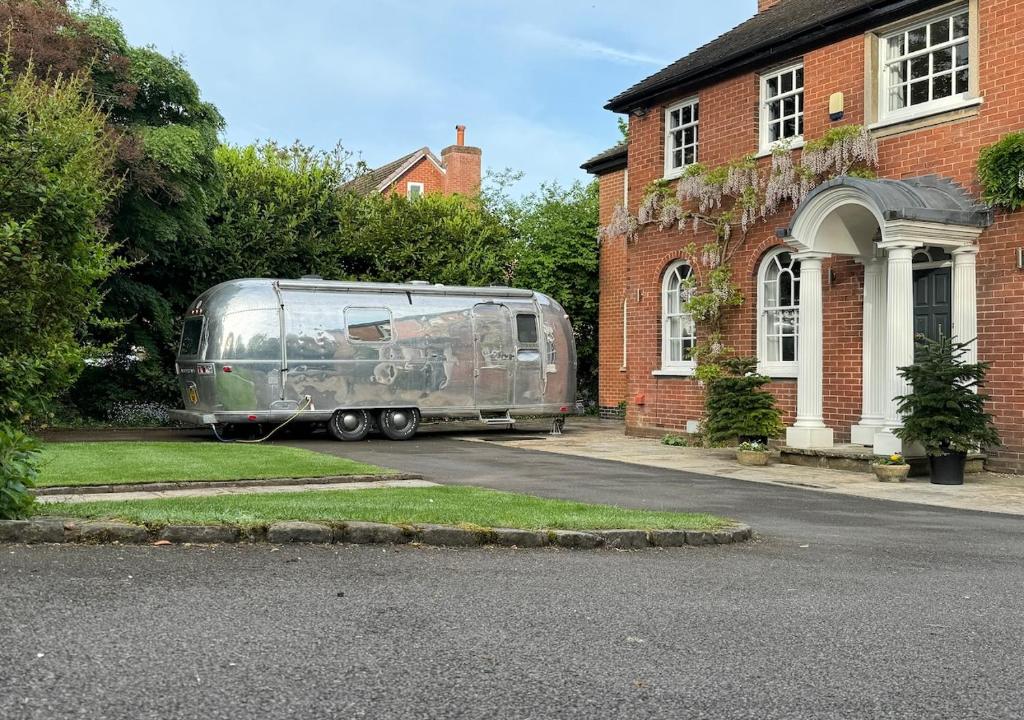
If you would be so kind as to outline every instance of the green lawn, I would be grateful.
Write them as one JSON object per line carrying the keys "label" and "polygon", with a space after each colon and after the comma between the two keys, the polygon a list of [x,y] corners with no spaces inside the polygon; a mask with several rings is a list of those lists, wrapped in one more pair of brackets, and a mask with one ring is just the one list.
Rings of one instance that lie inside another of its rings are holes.
{"label": "green lawn", "polygon": [[204,442],[75,442],[45,444],[43,452],[43,463],[37,485],[41,487],[59,486],[133,484],[152,482],[205,481],[373,474],[389,472],[378,467],[328,455],[295,448],[263,444],[228,444]]}
{"label": "green lawn", "polygon": [[424,488],[387,488],[351,491],[342,490],[201,497],[166,498],[140,501],[104,501],[81,503],[37,505],[36,513],[68,517],[115,519],[154,526],[169,524],[229,524],[244,527],[258,526],[277,521],[296,520],[330,523],[355,520],[403,524],[424,523],[531,529],[618,529],[622,528],[711,530],[730,525],[729,521],[708,514],[653,512],[540,498],[469,487],[440,487]]}

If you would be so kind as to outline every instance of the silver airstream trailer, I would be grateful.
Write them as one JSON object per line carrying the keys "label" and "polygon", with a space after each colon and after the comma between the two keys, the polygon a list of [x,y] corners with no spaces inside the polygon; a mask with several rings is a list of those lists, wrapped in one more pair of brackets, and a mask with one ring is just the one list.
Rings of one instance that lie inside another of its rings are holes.
{"label": "silver airstream trailer", "polygon": [[289,420],[326,423],[334,438],[359,441],[375,426],[391,440],[413,437],[422,419],[476,419],[489,424],[511,425],[521,416],[550,416],[560,420],[575,409],[576,351],[569,319],[557,301],[534,291],[496,287],[476,288],[424,284],[383,284],[325,281],[314,277],[297,280],[242,279],[217,285],[194,300],[185,317],[176,365],[185,410],[171,411],[176,420],[216,427],[231,424],[278,424]]}

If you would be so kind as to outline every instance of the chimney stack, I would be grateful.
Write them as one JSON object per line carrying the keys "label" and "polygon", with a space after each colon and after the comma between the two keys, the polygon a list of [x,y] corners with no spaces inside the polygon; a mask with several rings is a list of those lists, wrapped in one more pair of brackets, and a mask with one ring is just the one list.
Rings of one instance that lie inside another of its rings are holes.
{"label": "chimney stack", "polygon": [[468,196],[474,196],[479,192],[481,184],[481,168],[482,152],[480,148],[465,145],[465,125],[456,125],[456,144],[441,150],[441,159],[445,169],[444,194],[460,194]]}
{"label": "chimney stack", "polygon": [[758,13],[763,12],[776,5],[783,1],[781,0],[758,0]]}

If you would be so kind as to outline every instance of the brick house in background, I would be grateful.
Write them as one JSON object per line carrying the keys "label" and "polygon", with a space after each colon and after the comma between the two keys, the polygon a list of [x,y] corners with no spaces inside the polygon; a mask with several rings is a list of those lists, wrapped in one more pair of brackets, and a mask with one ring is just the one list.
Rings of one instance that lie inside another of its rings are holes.
{"label": "brick house in background", "polygon": [[[814,190],[795,212],[789,208],[754,228],[730,266],[746,300],[743,306],[727,312],[725,341],[740,354],[757,356],[784,413],[789,447],[813,450],[851,442],[882,454],[903,447],[890,431],[900,423],[892,397],[906,390],[895,369],[912,363],[915,331],[976,340],[972,352],[992,365],[986,390],[1005,446],[989,453],[990,467],[1024,472],[1024,274],[1017,253],[1024,245],[1024,213],[994,212],[980,205],[976,166],[981,148],[1024,126],[1024,74],[1019,61],[1024,21],[1024,3],[1008,0],[760,0],[756,16],[610,100],[607,109],[629,115],[629,142],[598,155],[582,167],[599,177],[601,224],[606,225],[619,204],[635,215],[650,182],[678,177],[691,162],[715,167],[752,153],[766,163],[777,141],[797,148],[844,124],[866,125],[879,143],[878,181],[841,177]],[[607,238],[602,243],[600,321],[600,403],[607,414],[624,405],[628,433],[654,433],[692,429],[702,415],[703,397],[688,354],[702,328],[672,306],[690,269],[685,246],[710,240],[710,233],[642,225],[635,239]]]}
{"label": "brick house in background", "polygon": [[428,193],[474,195],[480,190],[482,152],[480,148],[465,145],[465,126],[457,125],[456,143],[443,149],[439,160],[428,147],[421,148],[369,172],[347,183],[343,188],[361,195],[376,193],[385,194],[400,193],[411,199]]}

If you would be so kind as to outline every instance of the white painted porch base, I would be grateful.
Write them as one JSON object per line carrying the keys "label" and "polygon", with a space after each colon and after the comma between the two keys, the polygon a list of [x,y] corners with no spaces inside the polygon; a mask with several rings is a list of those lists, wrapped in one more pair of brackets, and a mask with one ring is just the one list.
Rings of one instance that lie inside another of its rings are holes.
{"label": "white painted porch base", "polygon": [[809,449],[830,448],[834,447],[834,434],[832,429],[824,427],[817,428],[813,427],[800,427],[795,426],[787,428],[786,434],[786,444],[790,447],[801,449]]}
{"label": "white painted porch base", "polygon": [[878,424],[873,424],[862,422],[851,427],[851,444],[869,447],[874,446],[876,434],[886,429],[883,421],[879,420]]}

